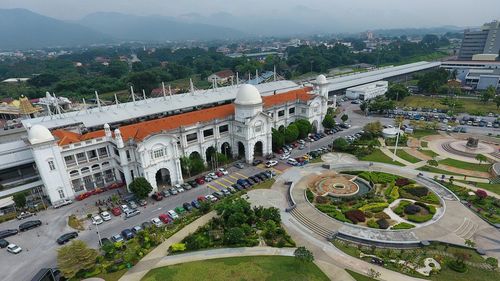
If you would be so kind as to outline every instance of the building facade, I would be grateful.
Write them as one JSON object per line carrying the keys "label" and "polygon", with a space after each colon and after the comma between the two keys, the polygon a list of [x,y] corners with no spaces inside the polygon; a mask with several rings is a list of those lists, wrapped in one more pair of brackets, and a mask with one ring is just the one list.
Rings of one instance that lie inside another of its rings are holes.
{"label": "building facade", "polygon": [[346,91],[346,97],[352,100],[356,100],[358,99],[364,101],[372,99],[378,96],[383,95],[387,92],[388,88],[388,81],[378,81],[373,83],[363,85],[355,87],[349,88]]}
{"label": "building facade", "polygon": [[481,54],[498,54],[500,49],[500,21],[493,21],[482,26],[480,30],[465,30],[464,36],[458,57],[459,60],[471,60],[474,55]]}

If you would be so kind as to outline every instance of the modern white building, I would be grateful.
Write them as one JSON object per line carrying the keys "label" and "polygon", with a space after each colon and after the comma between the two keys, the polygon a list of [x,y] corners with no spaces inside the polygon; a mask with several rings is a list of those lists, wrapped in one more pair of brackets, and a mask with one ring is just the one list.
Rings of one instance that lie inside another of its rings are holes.
{"label": "modern white building", "polygon": [[35,189],[47,196],[52,203],[68,198],[73,198],[79,194],[116,183],[130,184],[135,177],[145,177],[152,185],[155,191],[160,187],[184,182],[180,162],[180,157],[197,155],[207,162],[214,151],[250,162],[256,157],[271,153],[272,146],[271,129],[287,125],[299,119],[305,119],[311,122],[315,130],[321,130],[321,123],[327,111],[327,84],[324,76],[312,87],[300,86],[291,81],[277,81],[254,86],[245,84],[193,92],[185,94],[140,100],[108,106],[101,106],[91,109],[23,120],[24,130],[8,138],[0,136],[0,171],[0,175],[9,176],[9,185],[0,190],[0,199],[16,192]]}
{"label": "modern white building", "polygon": [[358,99],[363,101],[372,99],[378,96],[383,95],[387,92],[388,88],[388,81],[378,81],[375,82],[346,89],[346,97],[352,100],[356,100]]}

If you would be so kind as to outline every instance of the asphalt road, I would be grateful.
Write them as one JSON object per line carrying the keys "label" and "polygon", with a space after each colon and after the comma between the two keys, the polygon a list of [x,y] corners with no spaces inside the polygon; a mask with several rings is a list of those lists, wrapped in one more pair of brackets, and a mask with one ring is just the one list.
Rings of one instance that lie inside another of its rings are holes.
{"label": "asphalt road", "polygon": [[[30,280],[42,267],[56,267],[56,250],[60,247],[55,240],[62,234],[73,230],[67,226],[67,217],[71,214],[79,214],[96,213],[95,203],[96,199],[107,199],[114,191],[109,191],[72,204],[56,210],[52,209],[39,213],[35,218],[42,220],[43,226],[5,239],[23,248],[23,252],[17,255],[10,254],[4,249],[0,249],[0,269],[2,281],[17,281]],[[230,174],[207,184],[167,198],[159,202],[150,201],[146,207],[140,207],[141,214],[126,220],[121,217],[113,217],[111,221],[105,222],[99,226],[100,237],[110,237],[121,232],[124,228],[130,228],[177,207],[185,202],[189,202],[201,195],[207,195],[218,189],[224,188],[235,182],[239,178],[253,175],[265,169],[262,164],[256,167],[248,165],[243,169],[238,169],[234,167],[227,168]],[[359,105],[343,102],[343,110],[336,122],[340,122],[339,118],[345,112],[349,117],[348,123],[353,124],[351,128],[311,143],[307,143],[306,149],[302,150],[293,149],[292,157],[298,157],[309,151],[329,144],[336,138],[354,134],[362,129],[365,124],[377,120],[386,125],[394,123],[394,119],[373,116],[367,117],[351,112],[359,109]],[[87,222],[87,230],[79,232],[79,239],[85,241],[92,247],[98,247],[98,239],[96,227]],[[500,133],[500,129],[481,127],[469,127],[469,133],[482,134],[486,135],[491,132],[495,135]],[[20,221],[10,221],[0,224],[0,230],[19,227]],[[278,171],[283,170],[289,167],[284,161],[279,160],[279,164],[273,168]]]}

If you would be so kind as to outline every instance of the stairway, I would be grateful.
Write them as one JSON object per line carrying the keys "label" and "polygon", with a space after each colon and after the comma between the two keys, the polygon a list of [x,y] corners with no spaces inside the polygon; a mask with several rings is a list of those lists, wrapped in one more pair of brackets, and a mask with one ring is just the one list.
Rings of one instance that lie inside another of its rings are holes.
{"label": "stairway", "polygon": [[297,207],[290,212],[293,217],[303,225],[314,233],[326,239],[327,239],[331,238],[334,233],[335,232],[331,231],[324,227],[311,220],[307,217],[302,214],[298,209]]}

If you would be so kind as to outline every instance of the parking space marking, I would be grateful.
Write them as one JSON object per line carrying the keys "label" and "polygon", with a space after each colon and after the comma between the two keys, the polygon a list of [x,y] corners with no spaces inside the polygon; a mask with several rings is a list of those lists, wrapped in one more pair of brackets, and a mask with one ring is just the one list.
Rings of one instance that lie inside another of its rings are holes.
{"label": "parking space marking", "polygon": [[235,183],[233,182],[232,182],[226,179],[227,178],[223,178],[221,179],[232,185],[233,184]]}
{"label": "parking space marking", "polygon": [[243,178],[247,178],[248,177],[244,175],[237,172],[234,173],[236,174]]}
{"label": "parking space marking", "polygon": [[208,187],[216,191],[218,191],[220,190],[210,184],[207,184],[207,188]]}
{"label": "parking space marking", "polygon": [[235,180],[237,180],[239,179],[231,175],[228,176]]}
{"label": "parking space marking", "polygon": [[226,185],[221,182],[217,180],[214,181],[219,184],[220,185],[221,185],[226,188],[227,188],[227,185]]}

